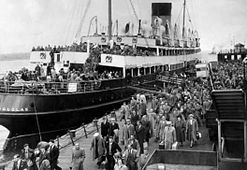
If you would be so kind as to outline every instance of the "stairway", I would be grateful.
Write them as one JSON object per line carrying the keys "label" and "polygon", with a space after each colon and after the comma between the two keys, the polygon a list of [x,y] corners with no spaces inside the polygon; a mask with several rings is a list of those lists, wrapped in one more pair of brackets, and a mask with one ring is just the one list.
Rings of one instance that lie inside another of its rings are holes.
{"label": "stairway", "polygon": [[244,153],[244,126],[245,126],[244,122],[246,122],[246,97],[245,93],[241,90],[213,90],[212,93],[212,97],[216,111],[218,119],[221,125],[221,135],[224,139],[224,147],[223,154],[228,158],[242,158]]}
{"label": "stairway", "polygon": [[241,120],[246,119],[246,104],[245,93],[241,90],[213,90],[212,93],[212,97],[217,111],[218,117],[218,119],[235,119],[233,120],[239,119]]}

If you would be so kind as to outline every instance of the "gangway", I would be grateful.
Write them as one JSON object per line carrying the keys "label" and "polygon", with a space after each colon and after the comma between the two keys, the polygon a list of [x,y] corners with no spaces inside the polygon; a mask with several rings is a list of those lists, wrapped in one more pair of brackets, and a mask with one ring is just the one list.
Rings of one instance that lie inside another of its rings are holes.
{"label": "gangway", "polygon": [[180,150],[182,149],[176,150],[164,150],[156,149],[152,154],[147,161],[142,170],[151,170],[158,169],[156,170],[163,169],[171,169],[182,170],[186,169],[195,170],[217,170],[218,166],[217,153],[213,151],[209,151],[189,150]]}
{"label": "gangway", "polygon": [[216,109],[217,119],[216,118],[218,129],[218,143],[219,159],[223,161],[238,162],[247,162],[247,127],[246,104],[246,95],[244,91],[240,90],[213,90],[212,95],[213,103]]}

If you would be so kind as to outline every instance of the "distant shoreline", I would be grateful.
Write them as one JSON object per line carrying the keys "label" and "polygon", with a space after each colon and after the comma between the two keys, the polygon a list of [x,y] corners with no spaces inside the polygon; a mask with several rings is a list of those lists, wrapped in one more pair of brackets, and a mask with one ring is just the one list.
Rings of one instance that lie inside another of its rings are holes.
{"label": "distant shoreline", "polygon": [[26,53],[14,53],[4,54],[0,54],[0,61],[7,61],[20,60],[24,60],[29,59],[30,55],[30,53],[28,52]]}

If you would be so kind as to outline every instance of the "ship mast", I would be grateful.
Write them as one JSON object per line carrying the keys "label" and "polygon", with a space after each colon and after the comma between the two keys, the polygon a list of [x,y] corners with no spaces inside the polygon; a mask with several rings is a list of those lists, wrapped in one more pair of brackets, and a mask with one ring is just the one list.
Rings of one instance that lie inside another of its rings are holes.
{"label": "ship mast", "polygon": [[186,0],[184,0],[183,9],[183,23],[182,34],[182,38],[185,39],[185,19],[186,5]]}
{"label": "ship mast", "polygon": [[112,38],[112,0],[108,0],[108,30],[109,42]]}

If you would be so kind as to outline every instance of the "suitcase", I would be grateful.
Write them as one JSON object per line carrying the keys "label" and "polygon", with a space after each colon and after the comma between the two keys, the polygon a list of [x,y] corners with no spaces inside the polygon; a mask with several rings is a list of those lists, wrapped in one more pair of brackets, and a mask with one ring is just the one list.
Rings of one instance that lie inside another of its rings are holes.
{"label": "suitcase", "polygon": [[164,145],[163,141],[159,143],[159,149],[165,149],[165,145]]}
{"label": "suitcase", "polygon": [[174,142],[172,145],[172,150],[177,150],[178,148],[178,142]]}

